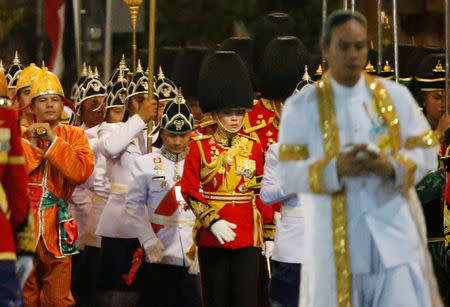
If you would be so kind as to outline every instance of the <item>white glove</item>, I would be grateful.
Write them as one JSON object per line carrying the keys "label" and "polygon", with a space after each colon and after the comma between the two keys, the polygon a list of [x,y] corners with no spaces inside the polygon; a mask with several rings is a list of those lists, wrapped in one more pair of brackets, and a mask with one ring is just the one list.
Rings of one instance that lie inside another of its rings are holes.
{"label": "white glove", "polygon": [[160,263],[163,258],[163,253],[165,249],[165,248],[163,244],[160,240],[159,238],[154,238],[149,240],[144,243],[144,248],[147,260],[152,263]]}
{"label": "white glove", "polygon": [[232,229],[234,229],[238,226],[234,224],[222,219],[220,219],[220,220],[214,223],[210,228],[210,230],[215,236],[221,244],[225,244],[223,243],[228,242],[235,240],[236,234]]}
{"label": "white glove", "polygon": [[33,268],[33,256],[29,255],[19,255],[15,265],[16,274],[19,280],[21,286],[22,288],[25,282],[28,278]]}
{"label": "white glove", "polygon": [[266,258],[270,258],[272,255],[274,247],[274,241],[266,240],[268,241],[265,241],[262,247],[262,255],[266,257]]}

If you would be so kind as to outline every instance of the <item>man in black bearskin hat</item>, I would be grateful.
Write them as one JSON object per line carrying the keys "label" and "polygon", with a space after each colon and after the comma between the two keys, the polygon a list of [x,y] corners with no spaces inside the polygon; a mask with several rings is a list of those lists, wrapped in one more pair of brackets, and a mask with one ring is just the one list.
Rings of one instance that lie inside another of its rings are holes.
{"label": "man in black bearskin hat", "polygon": [[175,100],[166,105],[160,121],[160,136],[162,140],[162,149],[156,148],[150,153],[137,158],[132,167],[132,178],[127,196],[127,211],[140,243],[145,249],[145,262],[139,274],[141,285],[140,298],[138,306],[201,306],[200,289],[200,283],[198,272],[188,273],[191,262],[185,255],[193,244],[192,235],[192,230],[195,223],[195,216],[189,208],[181,195],[181,187],[177,184],[183,174],[184,162],[190,139],[190,134],[194,127],[193,116],[189,108],[183,101],[182,96],[178,95]]}
{"label": "man in black bearskin hat", "polygon": [[[264,206],[259,198],[259,182],[263,172],[263,153],[259,143],[250,137],[238,134],[242,127],[245,112],[252,108],[253,91],[246,67],[235,52],[219,51],[204,59],[199,78],[199,94],[200,104],[204,112],[211,112],[217,124],[216,129],[212,135],[204,135],[191,142],[185,163],[183,177],[180,183],[183,195],[197,218],[194,230],[194,239],[198,249],[202,288],[203,302],[205,306],[256,306],[258,299],[258,276],[261,248],[264,244],[263,237],[263,223],[271,224],[274,216],[269,208]],[[190,254],[191,259],[195,259],[195,247]]]}

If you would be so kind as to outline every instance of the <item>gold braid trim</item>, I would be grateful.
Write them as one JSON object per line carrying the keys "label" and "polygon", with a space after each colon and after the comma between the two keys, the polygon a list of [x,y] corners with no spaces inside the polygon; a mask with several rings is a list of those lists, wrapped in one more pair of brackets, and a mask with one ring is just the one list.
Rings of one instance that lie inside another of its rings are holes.
{"label": "gold braid trim", "polygon": [[322,185],[323,180],[322,179],[322,175],[324,167],[328,164],[331,159],[322,159],[324,160],[319,160],[309,166],[309,184],[310,190],[314,193],[321,194],[325,192]]}
{"label": "gold braid trim", "polygon": [[220,217],[210,205],[201,201],[198,200],[192,197],[189,197],[188,200],[189,205],[193,212],[204,228],[209,228],[212,224],[214,222],[220,219]]}
{"label": "gold braid trim", "polygon": [[428,131],[421,135],[415,137],[411,137],[406,140],[405,147],[407,149],[412,149],[418,147],[426,148],[428,147],[432,147],[438,145],[439,145],[439,143],[438,139],[433,130],[428,130]]}
{"label": "gold braid trim", "polygon": [[[337,307],[352,307],[352,290],[351,267],[348,245],[346,201],[345,191],[341,191],[333,194],[331,198],[333,245],[336,275],[336,291]],[[332,91],[329,73],[325,73],[322,78],[317,87],[317,97],[322,133],[322,138],[326,159],[318,161],[309,168],[309,178],[311,191],[322,191],[321,179],[323,167],[338,153],[340,146],[338,125],[337,124]]]}
{"label": "gold braid trim", "polygon": [[392,150],[394,154],[400,150],[402,146],[401,136],[398,116],[396,112],[395,107],[387,91],[380,83],[377,77],[366,73],[364,73],[365,79],[368,85],[371,92],[375,98],[375,102],[380,113],[383,118],[385,124],[388,128],[389,134],[391,141],[392,146]]}
{"label": "gold braid trim", "polygon": [[347,212],[345,191],[341,191],[333,194],[331,199],[332,213],[333,218],[332,222],[333,226],[333,245],[337,280],[336,284],[337,288],[337,306],[342,307],[352,306],[352,284],[350,259],[348,253],[349,246],[347,228]]}
{"label": "gold braid trim", "polygon": [[306,146],[294,145],[288,145],[284,144],[280,146],[279,151],[279,161],[290,161],[301,160],[305,160],[309,158],[309,154],[308,150]]}
{"label": "gold braid trim", "polygon": [[407,177],[406,184],[404,188],[404,192],[406,196],[406,194],[410,188],[414,186],[414,177],[417,166],[414,162],[405,156],[400,154],[394,154],[394,159],[407,169]]}
{"label": "gold braid trim", "polygon": [[268,224],[264,224],[263,229],[263,235],[264,241],[271,240],[269,241],[274,241],[275,237],[276,227],[275,221],[274,223]]}

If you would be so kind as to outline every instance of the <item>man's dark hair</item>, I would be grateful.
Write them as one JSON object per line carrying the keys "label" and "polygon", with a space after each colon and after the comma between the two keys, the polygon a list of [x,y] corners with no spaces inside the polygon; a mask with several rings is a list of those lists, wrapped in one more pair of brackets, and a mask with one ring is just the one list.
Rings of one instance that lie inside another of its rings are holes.
{"label": "man's dark hair", "polygon": [[367,29],[367,21],[364,15],[357,11],[352,12],[351,10],[336,10],[328,16],[325,27],[324,32],[321,38],[321,42],[326,45],[329,45],[331,40],[331,33],[334,28],[339,26],[345,23],[350,20],[355,20],[360,23],[363,27]]}

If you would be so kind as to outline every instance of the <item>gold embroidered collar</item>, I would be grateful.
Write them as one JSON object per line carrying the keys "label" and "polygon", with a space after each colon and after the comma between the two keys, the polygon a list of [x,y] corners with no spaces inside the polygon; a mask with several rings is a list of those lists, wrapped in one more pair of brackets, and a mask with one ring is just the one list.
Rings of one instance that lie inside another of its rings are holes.
{"label": "gold embroidered collar", "polygon": [[162,147],[161,150],[161,154],[166,158],[174,162],[178,162],[184,160],[185,158],[186,152],[183,152],[179,154],[175,154],[170,152],[164,147]]}
{"label": "gold embroidered collar", "polygon": [[237,133],[231,140],[230,140],[228,136],[220,129],[216,129],[216,130],[213,136],[216,141],[221,145],[224,147],[230,147],[234,140],[238,135]]}

